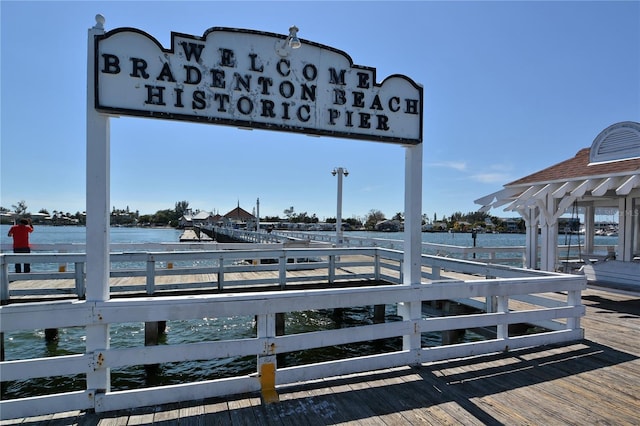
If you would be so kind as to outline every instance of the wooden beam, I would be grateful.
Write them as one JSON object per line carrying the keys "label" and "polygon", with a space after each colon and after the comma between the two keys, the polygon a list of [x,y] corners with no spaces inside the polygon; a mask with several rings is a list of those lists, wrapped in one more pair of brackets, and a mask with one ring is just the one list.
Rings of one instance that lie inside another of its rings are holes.
{"label": "wooden beam", "polygon": [[528,188],[513,201],[505,210],[506,211],[510,210],[514,211],[520,208],[524,207],[524,203],[530,199],[531,195],[537,192],[541,189],[542,185],[533,185]]}
{"label": "wooden beam", "polygon": [[616,195],[629,195],[632,189],[636,188],[640,186],[640,174],[636,174],[627,178],[616,190]]}
{"label": "wooden beam", "polygon": [[619,181],[618,177],[608,177],[601,181],[601,183],[591,191],[591,195],[599,197],[605,195],[607,191],[617,186]]}
{"label": "wooden beam", "polygon": [[578,197],[578,198],[584,196],[586,192],[591,190],[597,183],[597,182],[590,179],[586,179],[581,183],[572,191],[571,190],[571,195]]}
{"label": "wooden beam", "polygon": [[580,183],[582,181],[568,181],[563,184],[557,189],[552,193],[553,198],[561,198],[565,196],[565,194],[569,193],[575,189]]}

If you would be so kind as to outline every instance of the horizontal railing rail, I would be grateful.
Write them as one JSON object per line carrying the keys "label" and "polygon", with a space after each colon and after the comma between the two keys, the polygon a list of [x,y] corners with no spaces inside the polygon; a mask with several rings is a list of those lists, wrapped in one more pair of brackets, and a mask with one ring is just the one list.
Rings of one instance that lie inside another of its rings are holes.
{"label": "horizontal railing rail", "polygon": [[[273,385],[281,386],[307,380],[393,367],[575,340],[583,338],[580,319],[584,314],[580,296],[587,283],[583,276],[531,272],[517,278],[431,281],[412,285],[393,285],[305,290],[283,290],[262,292],[159,297],[115,298],[105,301],[72,300],[24,304],[11,304],[0,307],[0,333],[47,328],[84,327],[88,332],[94,328],[134,322],[181,321],[210,317],[247,316],[254,318],[255,332],[250,338],[203,337],[196,343],[110,348],[108,332],[102,347],[80,353],[46,358],[9,360],[0,363],[1,381],[29,380],[41,377],[76,375],[87,377],[87,383],[95,383],[94,377],[109,377],[109,370],[122,367],[236,357],[255,357],[254,374],[240,374],[225,378],[185,383],[178,386],[157,386],[137,389],[117,390],[88,388],[83,390],[3,400],[0,404],[1,419],[30,416],[63,411],[92,409],[99,412],[249,392],[274,392]],[[337,329],[290,334],[278,334],[276,315],[312,310],[343,308],[371,305],[390,305],[396,308],[399,320]],[[402,348],[377,354],[285,367],[278,367],[277,354],[394,337],[402,339]],[[495,337],[476,342],[430,347],[421,344],[422,333],[470,328],[489,327],[495,329]],[[439,300],[486,300],[492,308],[480,313],[430,317],[422,314],[422,305]],[[423,256],[423,263],[436,269],[453,268],[453,263],[461,263],[454,269],[472,271],[490,276],[501,272],[492,265],[459,261]],[[254,258],[275,256],[328,256],[362,251],[351,249],[338,249],[319,253],[314,250],[253,252]],[[544,323],[552,326],[532,334],[510,335],[509,325],[522,323]],[[389,262],[400,260],[402,254],[393,250],[370,249],[365,253]],[[238,259],[251,253],[234,253]],[[438,276],[427,270],[424,275]]]}

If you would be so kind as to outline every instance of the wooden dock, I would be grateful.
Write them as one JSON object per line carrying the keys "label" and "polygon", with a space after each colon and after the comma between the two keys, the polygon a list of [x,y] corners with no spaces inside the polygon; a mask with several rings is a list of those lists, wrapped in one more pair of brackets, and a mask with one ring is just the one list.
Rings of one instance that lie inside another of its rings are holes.
{"label": "wooden dock", "polygon": [[136,424],[189,425],[301,425],[354,424],[358,425],[455,424],[475,425],[588,424],[640,425],[640,292],[621,292],[610,289],[591,287],[581,296],[587,312],[581,323],[585,330],[585,339],[574,343],[533,348],[503,353],[425,364],[420,368],[397,368],[333,378],[278,388],[279,403],[263,404],[259,394],[247,395],[97,414],[74,411],[38,417],[1,421],[0,425],[25,424],[71,425],[132,425]]}

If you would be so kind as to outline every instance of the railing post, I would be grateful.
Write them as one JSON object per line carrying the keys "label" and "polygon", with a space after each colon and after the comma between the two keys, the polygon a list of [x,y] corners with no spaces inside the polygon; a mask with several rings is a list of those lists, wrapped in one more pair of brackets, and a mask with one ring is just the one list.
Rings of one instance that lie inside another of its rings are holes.
{"label": "railing post", "polygon": [[9,266],[4,255],[0,255],[0,303],[4,304],[8,303],[9,299],[9,276],[8,269],[9,271]]}
{"label": "railing post", "polygon": [[433,266],[431,267],[432,271],[431,275],[432,280],[437,280],[441,279],[441,267],[439,266]]}
{"label": "railing post", "polygon": [[407,335],[403,335],[403,350],[409,351],[413,354],[414,360],[413,365],[419,365],[421,361],[420,355],[421,345],[421,336],[419,322],[422,318],[421,301],[411,300],[412,301],[400,302],[398,303],[397,308],[398,315],[402,316],[403,321],[415,322],[415,324],[412,328],[413,332]]}
{"label": "railing post", "polygon": [[335,255],[331,254],[330,254],[328,258],[329,262],[328,271],[328,283],[333,284],[335,280]]}
{"label": "railing post", "polygon": [[152,295],[155,291],[155,260],[153,255],[149,255],[146,265],[146,290],[147,294]]}
{"label": "railing post", "polygon": [[222,290],[223,289],[224,281],[224,257],[219,257],[218,274],[218,290]]}
{"label": "railing post", "polygon": [[[442,345],[449,345],[459,343],[464,334],[465,330],[463,329],[450,329],[442,331],[442,335],[441,340]],[[465,310],[465,306],[459,303],[452,301],[446,301],[443,305],[444,316],[455,316],[464,315]]]}
{"label": "railing post", "polygon": [[509,299],[508,296],[497,296],[497,311],[500,315],[499,320],[497,326],[497,339],[501,339],[505,340],[505,350],[508,350],[508,343],[507,341],[509,336],[508,333],[508,311],[509,313],[508,303]]}
{"label": "railing post", "polygon": [[[264,353],[258,355],[257,360],[258,376],[260,381],[262,400],[266,403],[276,402],[280,400],[275,388],[277,364],[277,358],[274,350],[277,346],[266,342],[263,346],[265,349]],[[257,338],[266,340],[275,338],[276,334],[276,314],[269,314],[256,315],[256,324]]]}
{"label": "railing post", "polygon": [[488,313],[493,313],[497,312],[497,301],[496,296],[487,295],[485,301],[485,311]]}
{"label": "railing post", "polygon": [[[579,306],[582,304],[581,299],[581,290],[573,290],[568,292],[567,299],[567,306]],[[580,316],[575,316],[567,318],[566,323],[566,328],[569,330],[575,330],[580,328]]]}
{"label": "railing post", "polygon": [[86,295],[86,291],[85,278],[84,268],[85,262],[75,262],[75,281],[76,293],[79,299],[85,299]]}
{"label": "railing post", "polygon": [[286,252],[283,250],[279,258],[279,278],[280,286],[282,289],[286,288],[286,273],[287,261]]}
{"label": "railing post", "polygon": [[375,248],[374,261],[374,279],[377,281],[381,280],[380,279],[380,258],[379,249]]}

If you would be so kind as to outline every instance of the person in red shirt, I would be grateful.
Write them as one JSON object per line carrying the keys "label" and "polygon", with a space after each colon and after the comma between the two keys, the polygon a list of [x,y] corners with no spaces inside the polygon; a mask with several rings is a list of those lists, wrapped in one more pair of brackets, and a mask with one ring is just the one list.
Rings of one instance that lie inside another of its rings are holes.
{"label": "person in red shirt", "polygon": [[[34,230],[30,219],[26,219],[22,218],[18,224],[14,225],[9,229],[8,236],[13,238],[13,249],[14,253],[30,253],[29,234]],[[15,263],[15,270],[17,274],[22,272],[21,264]],[[24,273],[30,273],[30,264],[26,263],[24,265]]]}

